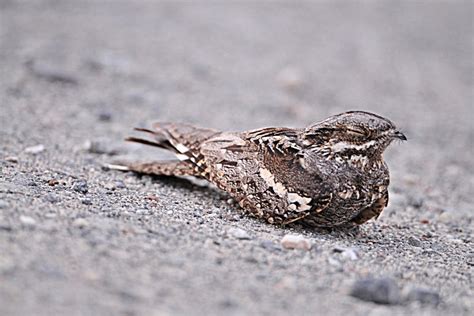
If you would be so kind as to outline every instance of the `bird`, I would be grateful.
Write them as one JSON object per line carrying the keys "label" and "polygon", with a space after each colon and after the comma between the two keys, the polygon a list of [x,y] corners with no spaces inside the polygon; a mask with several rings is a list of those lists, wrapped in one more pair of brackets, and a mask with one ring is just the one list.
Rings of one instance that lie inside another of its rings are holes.
{"label": "bird", "polygon": [[388,119],[376,114],[364,111],[349,111],[334,115],[304,128],[270,127],[240,132],[230,132],[198,127],[185,123],[159,122],[153,124],[151,129],[134,128],[148,137],[127,137],[127,141],[153,146],[173,152],[177,159],[168,161],[139,162],[120,165],[109,165],[109,168],[156,176],[191,176],[206,180],[229,194],[247,214],[262,219],[271,224],[284,225],[296,222],[309,227],[334,227],[349,224],[357,226],[379,216],[389,201],[388,187],[390,182],[389,169],[383,158],[384,151],[394,140],[407,141],[406,136]]}

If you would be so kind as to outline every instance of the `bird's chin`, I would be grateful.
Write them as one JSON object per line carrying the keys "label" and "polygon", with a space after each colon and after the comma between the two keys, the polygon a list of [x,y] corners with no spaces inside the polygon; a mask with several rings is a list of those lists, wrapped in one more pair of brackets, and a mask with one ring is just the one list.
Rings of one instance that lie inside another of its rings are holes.
{"label": "bird's chin", "polygon": [[383,154],[388,147],[392,144],[395,139],[390,137],[385,139],[379,143],[379,146],[376,151],[379,154]]}

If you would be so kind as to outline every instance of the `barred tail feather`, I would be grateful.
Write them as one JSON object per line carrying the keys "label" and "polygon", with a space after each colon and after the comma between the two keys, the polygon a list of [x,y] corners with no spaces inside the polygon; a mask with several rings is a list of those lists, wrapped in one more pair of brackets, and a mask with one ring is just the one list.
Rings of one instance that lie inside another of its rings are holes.
{"label": "barred tail feather", "polygon": [[165,136],[174,147],[181,153],[185,153],[186,151],[190,151],[196,153],[198,152],[200,144],[212,137],[220,133],[219,131],[213,129],[201,128],[193,126],[189,124],[181,123],[173,123],[159,122],[154,124],[153,123],[153,128],[157,131],[155,132]]}
{"label": "barred tail feather", "polygon": [[159,162],[139,163],[135,163],[120,165],[122,164],[105,164],[104,167],[112,170],[127,171],[131,171],[143,174],[159,176],[189,176],[200,177],[200,173],[194,165],[188,162],[176,161],[157,161]]}
{"label": "barred tail feather", "polygon": [[199,173],[194,166],[194,165],[188,162],[178,161],[157,161],[159,162],[139,163],[131,164],[128,166],[130,170],[138,173],[151,175],[164,176],[190,176],[199,177]]}
{"label": "barred tail feather", "polygon": [[111,169],[128,170],[145,174],[173,176],[187,176],[204,177],[205,173],[205,167],[203,164],[203,158],[200,152],[200,146],[203,142],[220,133],[221,132],[211,129],[199,128],[188,124],[178,123],[155,123],[152,130],[141,128],[136,128],[134,130],[152,135],[152,140],[136,137],[129,137],[125,140],[146,145],[162,148],[174,152],[180,161],[131,164],[123,168],[113,168]]}

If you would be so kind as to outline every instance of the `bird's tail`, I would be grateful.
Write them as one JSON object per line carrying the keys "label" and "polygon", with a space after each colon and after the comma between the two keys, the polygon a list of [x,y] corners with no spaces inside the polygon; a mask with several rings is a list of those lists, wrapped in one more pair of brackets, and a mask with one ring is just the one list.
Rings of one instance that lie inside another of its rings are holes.
{"label": "bird's tail", "polygon": [[111,170],[127,171],[131,171],[142,174],[161,176],[189,176],[200,177],[200,174],[194,165],[188,162],[178,161],[158,161],[154,162],[141,163],[119,164],[107,164],[103,166]]}
{"label": "bird's tail", "polygon": [[129,137],[125,140],[163,148],[174,152],[181,161],[187,160],[199,154],[199,146],[206,140],[220,133],[221,132],[215,130],[195,127],[191,125],[182,123],[154,123],[152,129],[135,128],[135,130],[146,133],[152,136],[152,140],[134,137]]}
{"label": "bird's tail", "polygon": [[201,143],[210,138],[219,134],[220,132],[216,130],[200,128],[188,124],[176,123],[154,123],[153,129],[135,128],[135,130],[151,135],[151,139],[135,137],[129,137],[125,140],[152,146],[162,148],[173,152],[179,160],[175,161],[163,161],[122,165],[106,165],[110,169],[128,171],[133,171],[138,173],[147,174],[169,176],[193,176],[200,177],[203,173],[202,156],[200,154],[199,147]]}

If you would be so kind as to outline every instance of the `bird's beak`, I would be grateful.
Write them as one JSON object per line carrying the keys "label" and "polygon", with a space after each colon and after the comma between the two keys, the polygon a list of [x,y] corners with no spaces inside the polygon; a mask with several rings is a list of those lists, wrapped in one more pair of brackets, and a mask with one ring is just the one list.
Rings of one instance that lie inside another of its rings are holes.
{"label": "bird's beak", "polygon": [[406,141],[407,139],[407,137],[401,132],[397,130],[395,131],[390,135],[394,138],[401,139],[399,140]]}

